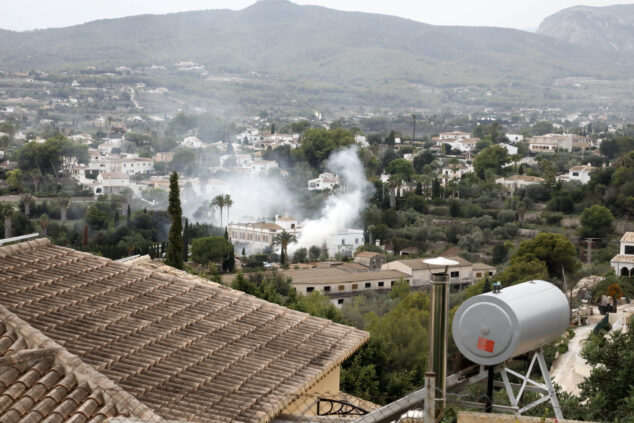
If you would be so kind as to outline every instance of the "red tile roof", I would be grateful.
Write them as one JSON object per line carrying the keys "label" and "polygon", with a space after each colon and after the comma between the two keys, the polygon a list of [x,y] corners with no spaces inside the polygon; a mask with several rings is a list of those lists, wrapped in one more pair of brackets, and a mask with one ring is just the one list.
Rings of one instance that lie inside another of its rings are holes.
{"label": "red tile roof", "polygon": [[164,418],[202,422],[266,422],[343,361],[369,338],[366,332],[290,310],[198,278],[118,263],[96,256],[49,244],[48,240],[37,240],[0,248],[0,304],[86,362]]}

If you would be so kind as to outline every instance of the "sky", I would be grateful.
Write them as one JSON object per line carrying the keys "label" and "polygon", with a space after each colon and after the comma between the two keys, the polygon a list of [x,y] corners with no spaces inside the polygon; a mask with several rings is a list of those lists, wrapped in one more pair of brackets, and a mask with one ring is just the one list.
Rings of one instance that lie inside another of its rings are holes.
{"label": "sky", "polygon": [[[318,5],[341,10],[371,12],[398,16],[430,24],[443,25],[497,26],[529,30],[535,30],[545,17],[564,8],[581,4],[581,0],[391,0],[294,0],[295,3]],[[0,28],[18,31],[75,25],[98,19],[121,17],[147,13],[162,14],[182,11],[212,9],[231,9],[238,10],[253,4],[256,0],[46,0],[0,0]],[[614,4],[616,0],[584,0],[582,4],[590,6],[602,6]]]}

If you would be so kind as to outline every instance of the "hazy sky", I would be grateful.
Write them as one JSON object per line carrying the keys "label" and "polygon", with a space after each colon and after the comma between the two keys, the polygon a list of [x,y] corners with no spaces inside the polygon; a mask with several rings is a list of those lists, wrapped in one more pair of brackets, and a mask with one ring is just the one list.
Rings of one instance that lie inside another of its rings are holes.
{"label": "hazy sky", "polygon": [[[524,29],[535,29],[543,18],[561,9],[580,4],[580,0],[294,0],[299,4],[314,4],[342,10],[372,12],[399,16],[431,24],[449,25],[503,26]],[[74,25],[97,19],[120,17],[146,13],[155,13],[160,14],[181,11],[224,8],[241,9],[253,4],[256,0],[17,0],[0,0],[0,29],[25,30]],[[585,0],[582,4],[596,6],[614,4],[615,0]]]}

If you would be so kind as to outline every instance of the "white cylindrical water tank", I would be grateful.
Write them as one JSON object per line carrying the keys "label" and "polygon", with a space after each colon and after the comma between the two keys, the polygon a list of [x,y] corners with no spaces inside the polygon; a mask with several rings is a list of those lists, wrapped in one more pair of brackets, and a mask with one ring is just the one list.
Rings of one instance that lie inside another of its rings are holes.
{"label": "white cylindrical water tank", "polygon": [[475,296],[464,302],[458,309],[454,316],[452,330],[454,341],[462,354],[474,363],[484,365],[495,365],[522,354],[536,349],[558,338],[568,328],[570,316],[569,304],[564,293],[554,285],[546,281],[535,280],[504,288],[496,293],[491,292]]}

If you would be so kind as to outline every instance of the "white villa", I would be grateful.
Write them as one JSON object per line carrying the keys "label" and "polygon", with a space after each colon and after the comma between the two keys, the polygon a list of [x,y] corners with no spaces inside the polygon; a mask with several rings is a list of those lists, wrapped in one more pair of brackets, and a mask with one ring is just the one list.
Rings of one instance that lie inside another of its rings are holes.
{"label": "white villa", "polygon": [[116,194],[121,192],[124,188],[128,188],[130,186],[129,175],[125,173],[100,173],[97,177],[96,183],[92,184],[93,193],[96,195],[111,194]]}
{"label": "white villa", "polygon": [[540,184],[545,182],[545,179],[540,177],[525,175],[515,175],[505,178],[499,178],[494,181],[498,184],[502,184],[506,190],[513,192],[517,189],[523,188],[530,185],[535,185]]}
{"label": "white villa", "polygon": [[337,175],[330,173],[321,173],[318,178],[314,179],[308,181],[308,190],[332,190],[337,186],[341,186],[341,179]]}
{"label": "white villa", "polygon": [[201,140],[194,136],[189,136],[191,137],[187,137],[181,142],[181,146],[191,149],[197,149],[202,148],[203,144]]}
{"label": "white villa", "polygon": [[611,259],[610,263],[616,274],[622,276],[634,276],[634,232],[626,232],[620,240],[620,253]]}
{"label": "white villa", "polygon": [[451,180],[457,180],[461,179],[464,174],[468,173],[473,172],[473,167],[462,164],[448,164],[442,167],[441,173],[441,177],[443,186],[446,186],[447,182]]}
{"label": "white villa", "polygon": [[509,142],[514,143],[522,142],[524,140],[524,136],[520,134],[516,134],[509,133],[505,134],[505,135]]}
{"label": "white villa", "polygon": [[275,235],[284,231],[292,234],[299,238],[301,231],[298,220],[291,216],[286,215],[284,216],[276,216],[274,222],[240,223],[229,223],[227,229],[232,242],[237,248],[245,248],[247,254],[251,254],[261,252],[267,248],[272,246]]}
{"label": "white villa", "polygon": [[589,162],[588,165],[574,166],[570,168],[568,174],[565,174],[557,176],[557,180],[560,180],[565,182],[570,181],[577,181],[584,185],[590,181],[591,177],[591,173],[599,169],[599,168],[591,166]]}
{"label": "white villa", "polygon": [[459,139],[470,139],[472,134],[468,133],[459,131],[453,131],[451,132],[447,132],[441,133],[439,134],[439,138],[440,140]]}

